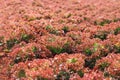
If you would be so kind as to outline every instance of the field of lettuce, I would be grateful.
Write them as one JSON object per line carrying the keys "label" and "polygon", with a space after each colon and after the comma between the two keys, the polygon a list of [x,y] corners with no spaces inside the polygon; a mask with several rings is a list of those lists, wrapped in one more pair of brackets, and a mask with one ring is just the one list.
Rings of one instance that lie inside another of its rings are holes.
{"label": "field of lettuce", "polygon": [[120,0],[0,0],[0,80],[120,80]]}

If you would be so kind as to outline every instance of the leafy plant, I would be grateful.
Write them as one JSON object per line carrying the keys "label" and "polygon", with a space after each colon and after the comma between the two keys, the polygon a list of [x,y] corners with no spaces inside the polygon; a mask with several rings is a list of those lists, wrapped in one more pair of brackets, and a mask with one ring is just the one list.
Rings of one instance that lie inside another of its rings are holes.
{"label": "leafy plant", "polygon": [[80,71],[77,71],[78,75],[82,78],[84,76],[84,72],[82,70],[78,70]]}
{"label": "leafy plant", "polygon": [[58,30],[54,29],[53,26],[48,25],[48,27],[47,25],[45,29],[50,33],[53,34],[58,35]]}
{"label": "leafy plant", "polygon": [[84,51],[87,56],[91,56],[93,52],[92,53],[92,49],[91,51],[89,48],[85,49]]}
{"label": "leafy plant", "polygon": [[74,63],[78,61],[77,60],[76,58],[74,58],[66,60],[70,63]]}
{"label": "leafy plant", "polygon": [[71,53],[72,51],[70,47],[69,42],[65,43],[63,46],[63,47],[56,46],[58,47],[51,46],[47,46],[47,48],[55,55],[56,54],[65,53],[63,52]]}
{"label": "leafy plant", "polygon": [[26,75],[25,70],[21,69],[18,73],[18,76],[19,78],[26,77]]}
{"label": "leafy plant", "polygon": [[106,19],[99,23],[100,26],[104,26],[105,24],[109,24],[113,21],[109,20]]}
{"label": "leafy plant", "polygon": [[35,52],[33,53],[37,52],[38,48],[37,50],[37,47],[33,46],[32,48],[32,52]]}
{"label": "leafy plant", "polygon": [[48,25],[44,28],[47,30],[49,30],[53,28],[52,26]]}
{"label": "leafy plant", "polygon": [[89,67],[87,68],[93,69],[96,63],[96,59],[95,58],[91,58],[90,60],[90,58],[86,58],[85,61],[84,67]]}
{"label": "leafy plant", "polygon": [[48,46],[47,48],[54,54],[59,54],[63,52],[64,52],[63,48],[59,47]]}
{"label": "leafy plant", "polygon": [[40,58],[40,54],[38,48],[34,46],[32,47],[32,51],[35,55],[35,58]]}
{"label": "leafy plant", "polygon": [[120,33],[120,27],[116,28],[114,31],[115,36],[116,35]]}
{"label": "leafy plant", "polygon": [[94,38],[98,38],[102,40],[105,40],[107,37],[107,33],[105,32],[99,32],[99,33],[94,35]]}
{"label": "leafy plant", "polygon": [[96,21],[94,21],[94,25],[98,25],[103,26],[107,24],[109,24],[113,21],[106,19],[100,22]]}
{"label": "leafy plant", "polygon": [[22,41],[28,42],[32,37],[32,35],[28,34],[22,34],[21,38],[21,42]]}
{"label": "leafy plant", "polygon": [[94,51],[97,51],[99,44],[98,43],[94,43],[93,48]]}
{"label": "leafy plant", "polygon": [[110,65],[109,63],[105,62],[104,62],[99,65],[99,69],[102,71],[104,71],[104,69]]}
{"label": "leafy plant", "polygon": [[7,45],[7,49],[11,49],[14,45],[19,43],[20,42],[16,39],[9,39],[11,40],[7,40],[6,45]]}
{"label": "leafy plant", "polygon": [[69,30],[70,29],[66,26],[65,26],[61,29],[65,32],[63,33],[67,33]]}

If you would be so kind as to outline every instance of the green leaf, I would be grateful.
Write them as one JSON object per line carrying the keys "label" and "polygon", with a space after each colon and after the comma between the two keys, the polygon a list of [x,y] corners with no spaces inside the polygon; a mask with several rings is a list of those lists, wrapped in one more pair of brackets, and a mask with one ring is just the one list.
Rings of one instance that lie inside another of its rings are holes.
{"label": "green leaf", "polygon": [[100,33],[94,35],[94,38],[98,38],[102,40],[105,40],[107,37],[107,33],[103,31],[102,32],[98,32]]}
{"label": "green leaf", "polygon": [[58,35],[59,34],[58,31],[59,30],[53,29],[49,32],[52,34]]}
{"label": "green leaf", "polygon": [[33,46],[32,48],[32,52],[35,52],[33,53],[37,52],[38,48],[37,50],[37,47]]}
{"label": "green leaf", "polygon": [[104,26],[105,24],[109,24],[113,21],[109,20],[106,19],[99,23],[100,26]]}
{"label": "green leaf", "polygon": [[47,48],[54,54],[59,54],[63,52],[63,48],[58,47],[48,46]]}
{"label": "green leaf", "polygon": [[6,44],[8,49],[11,49],[14,45],[19,43],[20,42],[16,39],[9,39],[11,40],[7,40]]}
{"label": "green leaf", "polygon": [[48,25],[44,28],[47,30],[49,30],[53,28],[52,26]]}
{"label": "green leaf", "polygon": [[77,71],[78,75],[82,78],[84,76],[84,72],[82,70],[78,70],[80,71]]}
{"label": "green leaf", "polygon": [[21,39],[23,41],[28,42],[32,37],[32,35],[26,34],[22,34]]}
{"label": "green leaf", "polygon": [[92,46],[94,46],[93,50],[96,51],[97,51],[99,44],[98,43],[94,43],[94,45]]}
{"label": "green leaf", "polygon": [[19,71],[18,76],[19,78],[26,77],[26,74],[24,70],[23,69]]}
{"label": "green leaf", "polygon": [[63,33],[67,33],[69,30],[70,29],[66,26],[65,26],[61,29],[65,32]]}
{"label": "green leaf", "polygon": [[116,28],[114,31],[115,36],[116,35],[120,33],[120,27]]}
{"label": "green leaf", "polygon": [[105,62],[104,62],[99,65],[99,69],[102,71],[104,71],[104,69],[110,65],[109,63]]}
{"label": "green leaf", "polygon": [[75,58],[71,58],[73,59],[68,59],[67,62],[72,63],[76,63],[77,61],[77,59]]}
{"label": "green leaf", "polygon": [[93,52],[88,48],[89,49],[87,49],[84,51],[87,56],[91,56]]}

